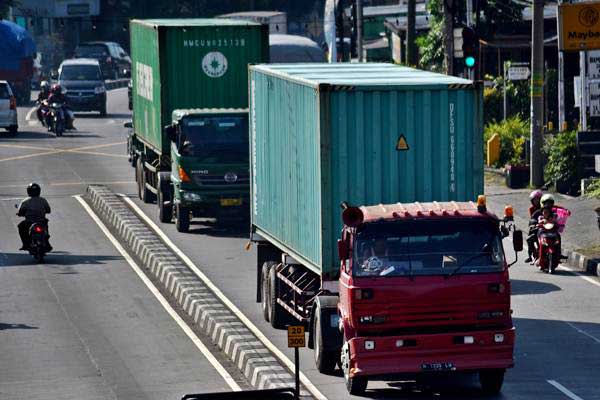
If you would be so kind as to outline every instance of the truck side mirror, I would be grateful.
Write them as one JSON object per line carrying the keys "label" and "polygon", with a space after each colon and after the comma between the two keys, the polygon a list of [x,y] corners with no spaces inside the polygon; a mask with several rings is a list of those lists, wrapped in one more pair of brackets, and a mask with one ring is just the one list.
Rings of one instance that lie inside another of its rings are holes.
{"label": "truck side mirror", "polygon": [[132,121],[127,121],[123,123],[124,128],[132,129],[133,128],[133,124]]}
{"label": "truck side mirror", "polygon": [[344,261],[344,260],[348,259],[348,255],[349,251],[346,240],[338,239],[337,243],[338,245],[338,253],[340,260]]}
{"label": "truck side mirror", "polygon": [[515,230],[513,233],[513,247],[515,251],[515,252],[519,252],[523,250],[523,232],[520,230]]}
{"label": "truck side mirror", "polygon": [[165,132],[167,136],[170,141],[175,142],[176,140],[176,129],[175,125],[169,125],[164,127]]}

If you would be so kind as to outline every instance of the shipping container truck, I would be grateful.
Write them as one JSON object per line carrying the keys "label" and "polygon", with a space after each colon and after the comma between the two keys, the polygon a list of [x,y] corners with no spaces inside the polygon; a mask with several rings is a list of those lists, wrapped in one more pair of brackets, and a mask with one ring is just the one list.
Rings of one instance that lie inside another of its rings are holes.
{"label": "shipping container truck", "polygon": [[135,168],[139,197],[146,202],[157,201],[160,220],[169,223],[174,217],[178,231],[188,231],[191,217],[206,216],[226,218],[247,216],[249,207],[248,82],[248,64],[268,61],[268,27],[251,22],[217,19],[158,19],[154,20],[132,20],[131,25],[133,128],[128,141],[130,161]]}
{"label": "shipping container truck", "polygon": [[[481,87],[463,79],[386,64],[276,64],[250,67],[251,181],[251,241],[257,244],[256,286],[265,319],[276,329],[292,323],[306,325],[318,370],[330,374],[340,363],[350,394],[363,393],[369,380],[418,376],[425,373],[477,372],[485,392],[499,392],[506,369],[513,365],[514,330],[510,310],[510,283],[501,241],[514,228],[509,207],[506,218],[500,219],[485,209],[485,198],[476,196],[483,190],[482,101]],[[515,250],[522,249],[522,235],[518,230],[513,236]]]}
{"label": "shipping container truck", "polygon": [[30,34],[22,27],[10,21],[0,19],[0,80],[5,80],[9,82],[19,104],[27,104],[31,99],[31,85],[33,74],[33,61],[36,56],[36,46]]}

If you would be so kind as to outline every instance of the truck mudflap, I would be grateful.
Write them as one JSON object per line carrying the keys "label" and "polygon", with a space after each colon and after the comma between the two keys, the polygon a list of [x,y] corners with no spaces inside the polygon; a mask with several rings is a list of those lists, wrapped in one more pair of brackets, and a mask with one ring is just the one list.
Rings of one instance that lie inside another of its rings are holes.
{"label": "truck mudflap", "polygon": [[485,369],[500,369],[509,368],[514,365],[513,352],[515,332],[514,327],[510,329],[406,336],[389,336],[359,337],[351,339],[348,343],[351,349],[352,361],[350,376],[388,376],[396,374],[410,374],[437,371],[473,371]]}

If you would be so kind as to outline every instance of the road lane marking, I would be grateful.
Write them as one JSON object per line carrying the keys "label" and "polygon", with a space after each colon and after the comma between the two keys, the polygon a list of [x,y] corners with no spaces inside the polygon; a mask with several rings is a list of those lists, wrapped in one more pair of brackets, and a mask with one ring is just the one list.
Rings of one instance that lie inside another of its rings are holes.
{"label": "road lane marking", "polygon": [[600,339],[599,339],[591,334],[577,327],[570,322],[564,321],[562,322],[564,322],[579,333],[580,333],[590,338],[599,344],[600,344]]}
{"label": "road lane marking", "polygon": [[[69,182],[47,183],[43,183],[37,182],[42,186],[66,186],[89,185],[114,185],[133,184],[136,182],[132,180],[133,181],[109,181],[101,182],[91,181]],[[7,188],[21,188],[25,185],[26,186],[29,182],[23,182],[25,183],[18,184],[4,185],[0,185],[0,189]]]}
{"label": "road lane marking", "polygon": [[547,380],[548,383],[553,386],[564,394],[570,398],[574,400],[583,400],[583,399],[572,392],[556,381],[554,380]]}
{"label": "road lane marking", "polygon": [[[187,255],[174,244],[171,240],[142,210],[128,197],[123,194],[116,194],[129,204],[137,215],[145,221],[152,230],[162,239],[164,243],[174,251],[181,259],[204,283],[246,326],[279,360],[285,364],[290,371],[294,371],[294,363],[281,351],[249,320],[201,270],[197,267]],[[304,373],[300,372],[300,379],[302,383],[315,398],[319,400],[328,400],[312,383]]]}
{"label": "road lane marking", "polygon": [[564,269],[570,272],[584,280],[590,283],[600,287],[600,281],[596,280],[577,271],[565,265],[560,264],[561,269]]}
{"label": "road lane marking", "polygon": [[[86,150],[93,150],[101,148],[113,146],[126,144],[126,141],[104,144],[86,146],[73,148],[63,149],[56,149],[49,151],[45,151],[38,153],[16,156],[0,159],[0,162],[4,162],[29,158],[40,157],[46,155],[54,155],[64,153],[81,153]],[[10,147],[12,145],[5,145],[6,147]]]}
{"label": "road lane marking", "polygon": [[95,213],[81,197],[81,195],[73,196],[81,205],[94,221],[113,245],[123,257],[167,312],[176,322],[215,369],[222,377],[228,385],[234,391],[241,391],[241,388],[234,379],[220,363],[198,337],[194,332],[176,312],[160,292],[143,272],[139,266],[131,256],[125,250]]}
{"label": "road lane marking", "polygon": [[31,108],[26,115],[26,121],[31,121],[31,117],[32,113],[36,111],[37,107],[36,108],[35,106]]}

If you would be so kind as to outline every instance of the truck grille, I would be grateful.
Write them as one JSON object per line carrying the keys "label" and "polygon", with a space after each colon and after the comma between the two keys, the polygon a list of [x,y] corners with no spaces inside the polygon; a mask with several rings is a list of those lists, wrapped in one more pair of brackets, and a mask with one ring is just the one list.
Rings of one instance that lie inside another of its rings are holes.
{"label": "truck grille", "polygon": [[[217,175],[213,174],[208,175],[206,174],[192,173],[192,179],[195,184],[202,186],[215,186],[238,185],[245,185],[249,184],[249,175],[247,174],[222,174]],[[236,177],[234,180],[233,176],[235,175]]]}

